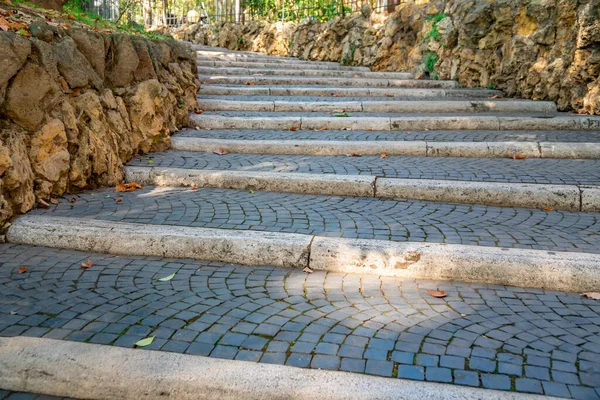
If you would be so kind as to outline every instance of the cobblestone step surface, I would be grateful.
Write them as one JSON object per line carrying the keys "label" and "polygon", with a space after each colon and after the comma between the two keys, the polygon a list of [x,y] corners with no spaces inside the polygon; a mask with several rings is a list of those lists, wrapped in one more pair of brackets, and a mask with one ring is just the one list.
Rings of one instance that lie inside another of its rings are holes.
{"label": "cobblestone step surface", "polygon": [[[573,293],[454,282],[423,281],[319,272],[308,275],[298,270],[260,266],[249,267],[215,262],[147,257],[128,257],[27,246],[5,244],[0,246],[0,336],[31,336],[126,347],[143,338],[153,336],[154,340],[146,349],[309,368],[315,368],[428,381],[580,399],[598,399],[600,310],[598,303]],[[446,298],[433,298],[426,290],[444,290]],[[94,265],[85,271],[79,267],[89,259]],[[156,280],[174,273],[174,278],[166,283]],[[17,273],[22,265],[28,271]]]}
{"label": "cobblestone step surface", "polygon": [[189,188],[146,187],[133,193],[114,193],[109,188],[75,195],[75,203],[64,200],[48,209],[37,209],[30,213],[34,215],[80,218],[146,224],[294,233],[333,237],[458,244],[557,251],[600,253],[600,249],[597,245],[600,237],[600,213],[551,211],[533,209],[454,204],[360,197],[324,196],[206,188],[194,190]]}
{"label": "cobblestone step surface", "polygon": [[575,143],[596,143],[600,141],[600,131],[522,131],[516,130],[508,131],[490,130],[480,131],[458,130],[429,130],[423,131],[413,130],[401,131],[337,130],[315,131],[306,130],[286,131],[263,130],[257,129],[252,130],[218,129],[205,130],[199,129],[183,129],[177,133],[176,137],[202,138],[211,139],[258,140],[297,140],[374,141],[407,141],[422,140],[432,142],[552,142]]}
{"label": "cobblestone step surface", "polygon": [[316,174],[368,175],[391,178],[434,179],[465,181],[578,185],[600,185],[600,160],[575,160],[535,159],[515,160],[507,158],[470,158],[467,163],[464,158],[435,157],[363,156],[359,157],[337,156],[271,155],[247,154],[227,154],[223,156],[211,153],[176,151],[165,152],[136,157],[128,164],[134,166],[171,167],[193,169],[281,172],[298,172]]}

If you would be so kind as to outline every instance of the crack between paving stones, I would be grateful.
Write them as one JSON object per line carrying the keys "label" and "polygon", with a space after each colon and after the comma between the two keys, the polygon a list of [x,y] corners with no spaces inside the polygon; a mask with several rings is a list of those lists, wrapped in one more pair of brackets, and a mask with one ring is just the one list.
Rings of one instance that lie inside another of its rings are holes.
{"label": "crack between paving stones", "polygon": [[379,176],[374,176],[373,184],[373,197],[377,198],[377,182],[379,178]]}
{"label": "crack between paving stones", "polygon": [[583,211],[583,188],[580,186],[582,185],[576,185],[579,191],[579,211]]}

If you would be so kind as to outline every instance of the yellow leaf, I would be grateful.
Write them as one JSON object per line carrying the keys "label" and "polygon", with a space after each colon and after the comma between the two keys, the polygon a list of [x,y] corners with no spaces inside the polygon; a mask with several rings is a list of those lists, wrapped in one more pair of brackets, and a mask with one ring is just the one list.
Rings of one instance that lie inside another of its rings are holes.
{"label": "yellow leaf", "polygon": [[151,337],[145,338],[138,341],[133,344],[137,347],[144,347],[149,345],[152,344],[153,341],[155,337],[153,336]]}
{"label": "yellow leaf", "polygon": [[175,276],[175,273],[174,273],[170,275],[162,278],[158,278],[157,280],[163,282],[172,280]]}

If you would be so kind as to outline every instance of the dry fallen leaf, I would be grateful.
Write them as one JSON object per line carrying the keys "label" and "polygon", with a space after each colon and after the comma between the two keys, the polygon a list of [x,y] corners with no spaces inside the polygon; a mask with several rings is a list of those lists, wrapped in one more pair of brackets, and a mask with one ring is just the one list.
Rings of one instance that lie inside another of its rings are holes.
{"label": "dry fallen leaf", "polygon": [[509,155],[509,157],[514,159],[517,160],[522,160],[527,158],[527,155],[523,155],[518,153],[513,154],[515,155]]}
{"label": "dry fallen leaf", "polygon": [[502,96],[496,95],[492,96],[491,95],[490,99],[497,99],[501,97]]}
{"label": "dry fallen leaf", "polygon": [[466,314],[461,314],[461,317],[465,317],[468,315]]}
{"label": "dry fallen leaf", "polygon": [[580,295],[585,296],[588,298],[596,300],[600,300],[600,292],[587,292]]}
{"label": "dry fallen leaf", "polygon": [[442,298],[447,296],[447,293],[443,291],[439,291],[427,290],[428,293],[433,297],[438,298]]}
{"label": "dry fallen leaf", "polygon": [[346,154],[347,157],[361,157],[361,155],[356,153],[349,153],[351,154]]}
{"label": "dry fallen leaf", "polygon": [[196,184],[194,184],[191,186],[191,190],[197,190],[197,188],[198,188]]}
{"label": "dry fallen leaf", "polygon": [[38,202],[40,206],[40,207],[45,208],[47,209],[51,207],[50,204],[49,204],[45,201],[41,199]]}
{"label": "dry fallen leaf", "polygon": [[247,83],[246,81],[246,85],[253,85],[256,83],[252,81],[248,81]]}
{"label": "dry fallen leaf", "polygon": [[325,126],[321,128],[320,127],[320,131],[324,131],[329,129],[327,128],[329,127]]}
{"label": "dry fallen leaf", "polygon": [[77,199],[74,197],[72,197],[69,201],[69,203],[73,204],[76,203]]}
{"label": "dry fallen leaf", "polygon": [[296,131],[300,128],[296,126],[292,127],[291,126],[290,131]]}
{"label": "dry fallen leaf", "polygon": [[71,14],[70,13],[67,17],[68,19],[73,20],[75,19],[75,15]]}
{"label": "dry fallen leaf", "polygon": [[122,202],[123,199],[120,197],[119,197],[115,199],[115,202],[118,203]]}
{"label": "dry fallen leaf", "polygon": [[90,268],[93,264],[93,262],[89,259],[88,258],[88,262],[84,264],[83,262],[80,267],[82,268],[80,269],[86,269]]}
{"label": "dry fallen leaf", "polygon": [[50,201],[51,203],[56,205],[60,203],[59,202],[58,200],[54,198],[50,198]]}
{"label": "dry fallen leaf", "polygon": [[119,184],[115,187],[115,188],[113,192],[132,192],[136,190],[137,189],[143,189],[141,188],[143,187],[135,182],[131,182],[133,183]]}
{"label": "dry fallen leaf", "polygon": [[23,266],[21,266],[20,268],[19,266],[18,273],[18,274],[22,274],[26,272],[27,270],[27,268]]}
{"label": "dry fallen leaf", "polygon": [[228,150],[221,147],[214,150],[213,153],[219,155],[224,155],[229,153],[229,151]]}
{"label": "dry fallen leaf", "polygon": [[9,27],[8,21],[1,16],[0,17],[0,30],[4,31],[8,31]]}
{"label": "dry fallen leaf", "polygon": [[547,211],[551,211],[554,209],[551,207],[545,207],[544,210]]}
{"label": "dry fallen leaf", "polygon": [[197,108],[194,109],[195,114],[201,114],[205,111],[204,110]]}
{"label": "dry fallen leaf", "polygon": [[387,93],[384,95],[387,97],[394,97],[394,95]]}
{"label": "dry fallen leaf", "polygon": [[386,152],[382,152],[380,156],[382,158],[386,158],[387,157],[387,153]]}
{"label": "dry fallen leaf", "polygon": [[303,272],[308,273],[308,274],[313,273],[313,270],[311,268],[307,267],[306,266],[303,270]]}

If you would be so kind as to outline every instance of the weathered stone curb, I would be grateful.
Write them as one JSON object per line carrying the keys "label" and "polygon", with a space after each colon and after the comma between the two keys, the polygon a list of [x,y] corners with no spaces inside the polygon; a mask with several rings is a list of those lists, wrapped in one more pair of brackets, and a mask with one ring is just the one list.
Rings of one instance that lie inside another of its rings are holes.
{"label": "weathered stone curb", "polygon": [[375,131],[404,130],[408,131],[423,130],[596,130],[600,129],[600,116],[559,115],[547,118],[525,117],[485,116],[469,116],[433,115],[394,117],[333,117],[299,116],[232,116],[209,114],[190,114],[190,124],[201,129],[249,129],[288,130],[292,128],[309,130],[332,129],[371,130]]}
{"label": "weathered stone curb", "polygon": [[263,86],[233,86],[203,85],[198,93],[201,95],[261,95],[284,96],[327,96],[350,97],[387,97],[386,95],[397,97],[449,97],[472,98],[485,98],[503,94],[499,91],[482,89],[445,89],[433,88],[429,89],[423,88],[385,88],[349,87],[325,87],[306,86],[308,87],[286,85],[286,87],[262,85]]}
{"label": "weathered stone curb", "polygon": [[[327,155],[344,155],[349,154],[372,155],[380,155],[383,151],[389,156],[464,157],[473,158],[504,158],[517,155],[529,158],[586,159],[600,159],[600,147],[594,143],[503,142],[449,142],[409,141],[345,141],[323,140],[254,140],[216,139],[185,137],[172,137],[172,150],[210,152],[219,147],[226,148],[230,153],[261,154]],[[558,149],[547,153],[546,148]]]}
{"label": "weathered stone curb", "polygon": [[8,240],[14,243],[28,244],[59,248],[115,254],[200,259],[254,265],[268,265],[291,267],[302,267],[307,265],[309,244],[313,237],[296,234],[282,235],[278,233],[165,226],[111,222],[89,219],[80,219],[26,215],[13,223],[7,235]]}
{"label": "weathered stone curb", "polygon": [[284,76],[267,76],[245,75],[230,76],[218,75],[197,75],[201,81],[211,84],[232,84],[245,85],[250,82],[255,85],[290,85],[299,84],[322,85],[359,86],[394,87],[417,88],[440,88],[449,89],[459,87],[456,81],[417,80],[411,79],[348,78],[330,77],[324,79],[320,77]]}
{"label": "weathered stone curb", "polygon": [[491,205],[498,206],[593,212],[600,211],[600,188],[570,185],[483,182],[419,179],[382,178],[368,175],[348,175],[239,171],[200,170],[175,168],[135,167],[124,166],[126,180],[138,182],[143,185],[211,187],[229,189],[252,190],[345,196],[380,197],[392,197],[428,201]]}
{"label": "weathered stone curb", "polygon": [[[280,69],[306,69],[307,65],[292,60],[286,63],[266,61],[265,62],[231,61],[212,61],[199,58],[197,62],[197,66],[210,67],[219,67],[221,71],[224,68],[232,67],[237,68],[257,68]],[[318,68],[321,70],[334,70],[370,72],[371,71],[368,67],[348,66],[335,65],[323,64],[325,65],[318,64]]]}
{"label": "weathered stone curb", "polygon": [[556,114],[556,105],[552,102],[521,100],[503,100],[499,101],[489,100],[475,100],[455,101],[447,100],[435,101],[402,100],[394,101],[336,101],[332,102],[314,101],[249,101],[198,98],[200,108],[209,111],[249,111],[294,112],[331,111],[343,109],[348,112],[373,112],[422,113],[448,113],[487,112],[526,112]]}
{"label": "weathered stone curb", "polygon": [[171,168],[134,167],[126,166],[124,169],[127,181],[139,183],[143,185],[174,186],[190,186],[248,190],[313,194],[373,197],[375,177],[363,175],[323,175],[299,173],[277,173],[250,171],[233,171],[199,170]]}
{"label": "weathered stone curb", "polygon": [[413,74],[404,72],[379,72],[363,71],[322,69],[316,66],[312,69],[296,69],[292,68],[288,69],[278,68],[273,69],[269,68],[260,68],[256,66],[251,68],[233,67],[224,68],[220,67],[199,67],[197,69],[197,73],[203,75],[252,75],[281,76],[307,76],[330,77],[363,78],[396,79],[413,79]]}
{"label": "weathered stone curb", "polygon": [[415,279],[435,279],[542,288],[569,291],[583,291],[597,289],[600,285],[600,255],[592,254],[471,246],[355,239],[342,239],[278,232],[246,231],[150,225],[61,217],[27,215],[16,219],[7,232],[9,242],[115,254],[199,259],[253,265],[269,265],[300,268],[307,266],[316,269],[354,273],[375,274]]}
{"label": "weathered stone curb", "polygon": [[488,390],[463,386],[376,377],[368,375],[229,360],[148,350],[144,350],[39,338],[15,337],[11,338],[0,338],[0,387],[8,390],[33,392],[64,397],[100,399],[120,399],[129,400],[170,398],[184,400],[261,399],[321,399],[325,400],[362,399],[461,400],[490,400],[545,399],[543,396]]}

